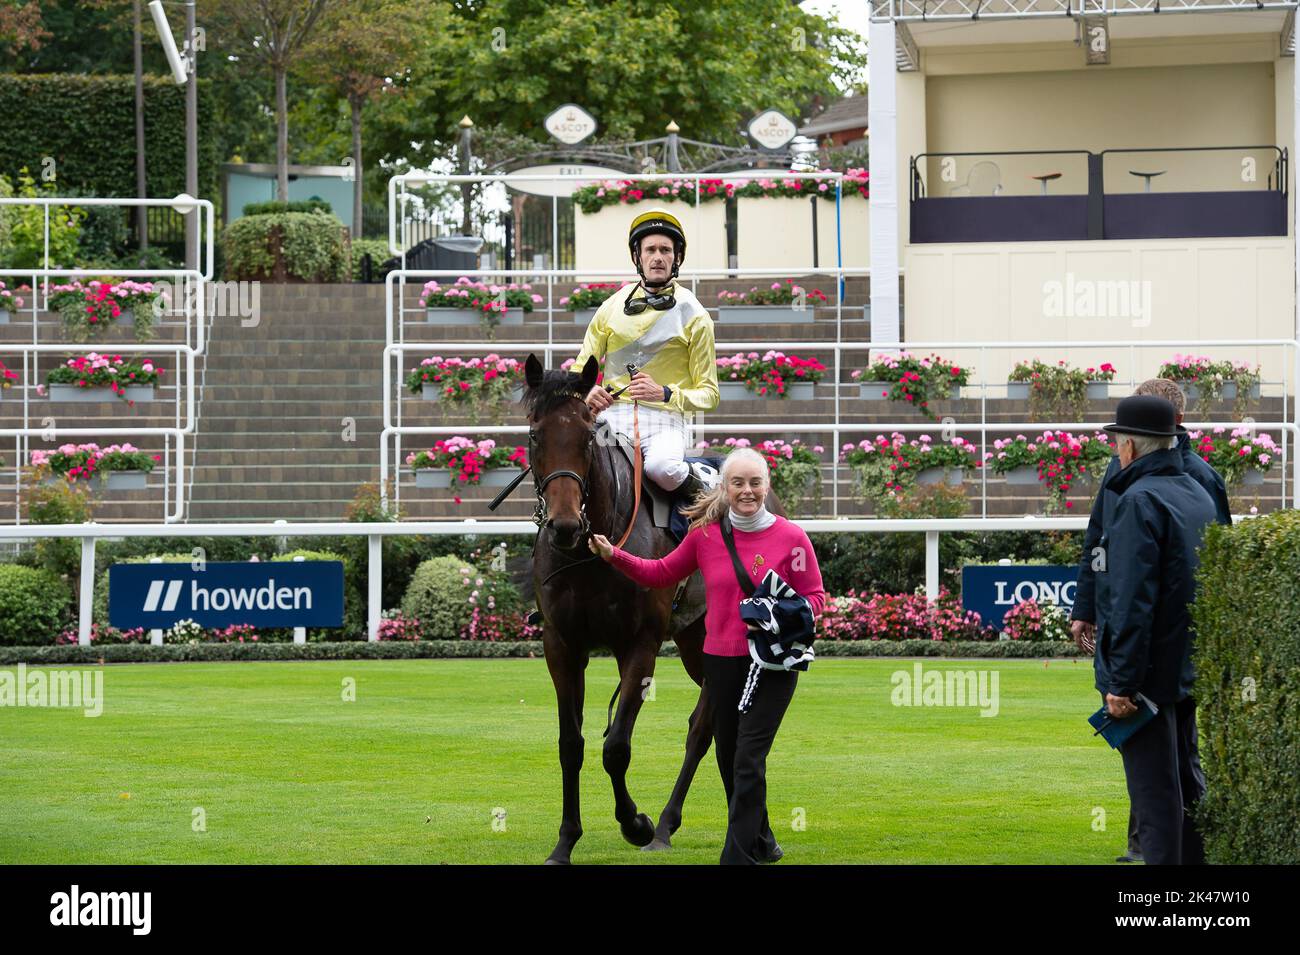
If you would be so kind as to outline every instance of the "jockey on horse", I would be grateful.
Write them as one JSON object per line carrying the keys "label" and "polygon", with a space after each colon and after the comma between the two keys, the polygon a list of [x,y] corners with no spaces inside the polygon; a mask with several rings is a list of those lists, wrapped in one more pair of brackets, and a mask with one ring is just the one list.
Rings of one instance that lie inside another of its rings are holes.
{"label": "jockey on horse", "polygon": [[[614,430],[629,435],[639,430],[645,475],[661,487],[678,495],[680,505],[691,504],[696,494],[707,488],[686,462],[688,414],[716,409],[719,399],[713,319],[692,292],[675,280],[686,253],[686,238],[679,220],[664,209],[653,209],[634,217],[629,230],[629,250],[640,280],[621,289],[601,305],[590,322],[573,368],[581,369],[591,355],[604,363],[604,380],[587,394],[586,402],[593,412]],[[634,365],[635,373],[629,376],[627,366]]]}

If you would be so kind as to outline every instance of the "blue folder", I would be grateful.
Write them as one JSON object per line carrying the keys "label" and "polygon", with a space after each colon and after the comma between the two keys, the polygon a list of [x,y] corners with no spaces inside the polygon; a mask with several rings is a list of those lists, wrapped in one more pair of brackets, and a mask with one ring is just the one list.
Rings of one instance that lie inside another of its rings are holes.
{"label": "blue folder", "polygon": [[1145,726],[1155,717],[1158,711],[1157,705],[1141,694],[1137,694],[1138,711],[1132,716],[1118,719],[1110,716],[1104,703],[1101,708],[1087,720],[1095,729],[1094,735],[1102,735],[1113,749],[1120,749],[1128,739]]}

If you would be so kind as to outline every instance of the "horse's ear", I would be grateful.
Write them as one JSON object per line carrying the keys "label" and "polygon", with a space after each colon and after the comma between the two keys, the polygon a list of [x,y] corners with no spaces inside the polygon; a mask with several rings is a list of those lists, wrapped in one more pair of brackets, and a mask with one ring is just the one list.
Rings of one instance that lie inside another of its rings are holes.
{"label": "horse's ear", "polygon": [[589,357],[582,370],[581,377],[582,386],[585,392],[589,392],[596,384],[599,371],[599,364],[595,356],[593,355]]}
{"label": "horse's ear", "polygon": [[541,384],[543,379],[544,369],[541,363],[532,352],[525,361],[525,381],[530,389],[537,389]]}

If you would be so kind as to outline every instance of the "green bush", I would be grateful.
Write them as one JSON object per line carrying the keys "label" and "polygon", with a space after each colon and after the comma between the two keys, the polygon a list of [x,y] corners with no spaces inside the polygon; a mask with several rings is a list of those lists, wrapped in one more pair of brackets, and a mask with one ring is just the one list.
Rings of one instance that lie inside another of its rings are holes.
{"label": "green bush", "polygon": [[321,212],[327,214],[332,214],[333,210],[331,204],[325,200],[313,199],[312,200],[283,202],[274,200],[263,202],[249,203],[244,206],[242,212],[242,216],[248,216],[294,212],[301,213]]}
{"label": "green bush", "polygon": [[1196,689],[1201,759],[1207,782],[1207,794],[1199,805],[1198,820],[1204,837],[1208,862],[1226,864],[1300,864],[1300,789],[1295,782],[1300,760],[1300,511],[1286,510],[1229,527],[1215,525],[1207,531],[1198,577],[1198,595],[1192,611],[1196,630]]}
{"label": "green bush", "polygon": [[[1,250],[7,268],[41,268],[46,260],[46,208],[38,205],[11,206],[5,210],[5,245]],[[79,237],[86,214],[85,210],[70,206],[50,206],[48,214],[48,261],[51,268],[69,268],[78,265]],[[23,198],[46,198],[59,194],[51,183],[39,187],[24,165],[18,172],[15,185],[6,183],[6,191]]]}
{"label": "green bush", "polygon": [[0,645],[32,645],[51,644],[69,619],[72,607],[72,594],[70,588],[55,574],[47,570],[0,563]]}
{"label": "green bush", "polygon": [[470,622],[474,607],[500,614],[513,613],[523,609],[518,591],[503,572],[485,570],[455,556],[447,555],[423,561],[415,571],[402,602],[401,609],[404,616],[419,619],[427,639],[457,639]]}
{"label": "green bush", "polygon": [[248,216],[236,220],[226,227],[221,242],[225,257],[225,278],[229,280],[269,280],[282,282],[292,279],[323,283],[348,281],[351,265],[346,229],[337,217],[319,212],[305,213],[290,212]]}
{"label": "green bush", "polygon": [[[46,157],[54,160],[59,190],[74,188],[89,196],[137,196],[134,127],[134,79],[132,75],[36,73],[0,74],[0,116],[31,118],[6,124],[5,136],[0,137],[0,174],[14,176],[25,165],[39,175]],[[169,76],[145,74],[143,84],[148,192],[152,196],[173,196],[185,191],[185,89],[176,85]],[[212,196],[217,190],[218,137],[205,135],[199,137],[199,196]],[[198,129],[211,131],[214,121],[213,80],[201,77],[198,81]]]}
{"label": "green bush", "polygon": [[394,257],[389,248],[387,240],[355,238],[351,240],[352,271],[352,281],[357,282],[362,281],[362,259],[367,254],[371,255],[372,261],[372,278],[377,278],[380,265],[384,262]]}

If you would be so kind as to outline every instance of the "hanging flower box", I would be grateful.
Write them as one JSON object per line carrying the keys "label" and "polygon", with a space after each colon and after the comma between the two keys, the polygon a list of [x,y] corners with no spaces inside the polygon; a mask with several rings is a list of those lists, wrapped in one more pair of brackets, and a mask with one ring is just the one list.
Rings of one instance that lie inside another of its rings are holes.
{"label": "hanging flower box", "polygon": [[435,442],[431,449],[412,453],[406,457],[406,464],[413,469],[417,487],[438,488],[462,487],[468,485],[507,486],[527,464],[527,447],[498,446],[493,439],[472,440],[464,436],[458,435]]}
{"label": "hanging flower box", "polygon": [[36,450],[31,453],[31,463],[40,473],[48,471],[44,479],[45,483],[98,481],[109,490],[141,490],[147,488],[147,477],[162,456],[144,452],[128,443],[101,448],[95,443],[66,444],[53,451]]}
{"label": "hanging flower box", "polygon": [[1209,412],[1214,402],[1219,399],[1234,400],[1236,413],[1243,413],[1248,400],[1260,398],[1260,368],[1256,366],[1228,361],[1215,361],[1207,357],[1175,354],[1173,361],[1164,363],[1157,372],[1158,377],[1176,380],[1189,405],[1196,402],[1202,411]]}
{"label": "hanging flower box", "polygon": [[740,293],[723,290],[719,292],[718,321],[722,323],[742,324],[813,323],[816,306],[827,304],[827,296],[819,289],[807,290],[788,279],[784,283],[774,282],[767,288],[752,287],[748,292]]}
{"label": "hanging flower box", "polygon": [[[1091,400],[1101,400],[1109,397],[1109,383],[1104,381],[1091,381],[1086,383],[1086,399]],[[1028,400],[1030,396],[1030,384],[1026,382],[1009,382],[1007,386],[1007,398],[1015,400]]]}
{"label": "hanging flower box", "polygon": [[1230,430],[1224,426],[1218,426],[1207,432],[1193,431],[1189,433],[1190,448],[1218,472],[1229,486],[1239,484],[1257,486],[1262,484],[1266,473],[1271,469],[1273,460],[1280,456],[1281,449],[1269,434],[1255,434],[1248,426],[1239,426]]}
{"label": "hanging flower box", "polygon": [[568,295],[559,299],[559,306],[573,312],[575,325],[588,325],[601,304],[630,282],[593,282],[582,284]]}
{"label": "hanging flower box", "polygon": [[120,398],[132,406],[137,400],[154,401],[154,386],[164,371],[148,359],[127,361],[119,355],[110,356],[93,353],[68,359],[64,364],[53,369],[46,377],[46,386],[38,387],[38,393],[47,393],[51,401],[110,401]]}
{"label": "hanging flower box", "polygon": [[965,469],[961,468],[936,466],[925,468],[916,473],[916,483],[923,485],[928,485],[945,483],[954,486],[962,484],[965,478]]}
{"label": "hanging flower box", "polygon": [[499,325],[522,325],[524,312],[532,312],[534,305],[543,302],[542,296],[532,293],[530,284],[512,283],[504,285],[490,284],[474,281],[462,276],[453,285],[442,286],[436,280],[428,282],[423,288],[419,304],[426,309],[426,323],[438,325],[481,325],[489,330]]}
{"label": "hanging flower box", "polygon": [[771,350],[761,355],[757,352],[739,353],[732,356],[716,359],[720,398],[746,400],[761,398],[788,398],[796,400],[811,400],[814,396],[814,385],[824,377],[826,367],[816,359],[787,355],[779,351]]}
{"label": "hanging flower box", "polygon": [[850,378],[860,381],[860,397],[867,400],[889,400],[910,405],[932,420],[939,418],[930,406],[931,401],[960,398],[960,388],[969,382],[970,369],[958,366],[936,355],[918,358],[905,350],[894,354],[883,354],[870,363],[867,368],[854,370]]}
{"label": "hanging flower box", "polygon": [[49,308],[59,314],[66,332],[73,341],[83,342],[112,326],[130,322],[134,325],[136,340],[145,341],[153,339],[156,309],[159,302],[167,304],[167,294],[152,283],[128,280],[106,281],[92,280],[84,284],[75,280],[71,283],[51,286],[48,297]]}
{"label": "hanging flower box", "polygon": [[522,364],[515,359],[503,358],[494,352],[481,357],[467,358],[434,356],[423,359],[420,364],[409,372],[404,381],[406,389],[427,401],[445,401],[456,405],[466,404],[476,408],[507,400],[519,402],[523,395]]}
{"label": "hanging flower box", "polygon": [[31,290],[24,286],[14,290],[8,289],[4,281],[0,279],[0,324],[9,324],[11,320],[11,312],[23,308],[24,300],[14,293],[18,292],[27,292]]}
{"label": "hanging flower box", "polygon": [[1065,499],[1071,487],[1100,477],[1116,451],[1105,432],[1098,431],[1091,435],[1075,435],[1069,432],[1048,430],[1031,440],[1024,434],[994,441],[994,451],[985,453],[985,463],[995,473],[1003,476],[1008,484],[1026,486],[1032,483],[1041,483],[1048,491],[1047,511],[1073,508],[1073,503]]}

